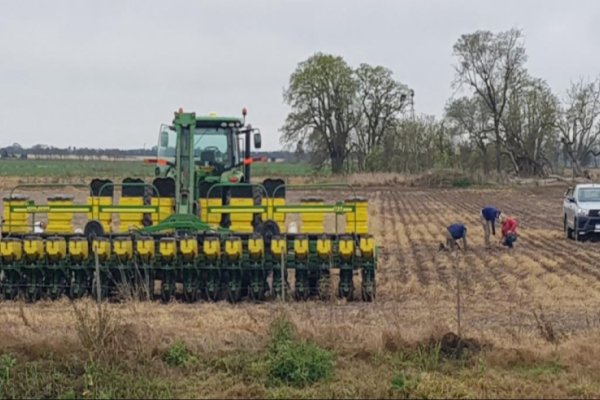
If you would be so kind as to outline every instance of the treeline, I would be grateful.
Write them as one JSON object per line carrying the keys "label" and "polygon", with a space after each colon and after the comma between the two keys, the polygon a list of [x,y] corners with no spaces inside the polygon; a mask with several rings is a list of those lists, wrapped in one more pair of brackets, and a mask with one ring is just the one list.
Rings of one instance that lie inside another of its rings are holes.
{"label": "treeline", "polygon": [[461,94],[448,100],[441,117],[418,114],[414,111],[414,91],[407,85],[395,79],[391,70],[385,67],[362,64],[357,68],[350,67],[342,57],[319,53],[300,63],[292,74],[283,99],[292,108],[282,128],[281,142],[300,155],[307,154],[317,167],[330,166],[333,172],[356,171],[388,171],[414,173],[437,167],[514,174],[521,176],[545,176],[564,166],[572,167],[575,175],[583,175],[585,167],[596,163],[600,150],[600,81],[582,79],[571,83],[570,88],[558,97],[542,78],[531,76],[526,67],[527,56],[521,30],[513,29],[498,33],[480,31],[460,36],[453,47],[455,78],[450,84]]}
{"label": "treeline", "polygon": [[[44,145],[35,145],[29,148],[25,148],[18,143],[14,143],[13,145],[0,148],[0,159],[12,159],[16,158],[21,159],[31,158],[66,159],[110,159],[114,160],[138,157],[155,157],[157,153],[157,146],[147,149],[143,148],[131,149],[114,149],[82,148],[71,147],[61,148]],[[271,160],[280,160],[290,162],[304,161],[304,157],[300,157],[288,151],[261,151],[252,153],[258,157],[265,157]]]}
{"label": "treeline", "polygon": [[135,149],[105,149],[81,147],[79,148],[71,146],[66,148],[62,148],[44,145],[35,145],[29,148],[25,148],[15,142],[14,144],[0,149],[0,158],[46,158],[69,159],[124,159],[130,157],[146,156],[150,157],[156,155],[156,147],[145,149],[141,148]]}

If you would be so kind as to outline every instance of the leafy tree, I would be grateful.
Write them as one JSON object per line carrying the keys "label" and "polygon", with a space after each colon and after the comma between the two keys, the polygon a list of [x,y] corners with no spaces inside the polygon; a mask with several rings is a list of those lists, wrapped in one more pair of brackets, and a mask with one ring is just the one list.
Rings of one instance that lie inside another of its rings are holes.
{"label": "leafy tree", "polygon": [[282,141],[288,144],[296,144],[300,140],[306,140],[307,145],[320,163],[325,162],[325,154],[329,160],[333,174],[342,172],[348,149],[349,139],[352,131],[360,121],[360,111],[356,101],[356,95],[358,88],[358,83],[350,66],[339,56],[317,53],[299,64],[296,69],[291,75],[288,88],[284,91],[284,101],[293,108],[286,120],[282,130],[283,134]]}
{"label": "leafy tree", "polygon": [[445,135],[446,131],[443,125],[432,116],[420,116],[415,118],[397,119],[392,130],[386,132],[381,145],[367,159],[369,169],[410,173],[415,173],[438,166],[448,166],[448,158],[452,151],[452,145],[449,137]]}
{"label": "leafy tree", "polygon": [[365,169],[365,157],[373,151],[376,147],[380,146],[385,133],[393,129],[397,119],[407,104],[408,86],[394,80],[392,71],[382,66],[372,66],[362,63],[356,71],[356,77],[358,81],[358,96],[360,104],[361,121],[356,130],[356,142],[358,153],[360,157],[360,169]]}

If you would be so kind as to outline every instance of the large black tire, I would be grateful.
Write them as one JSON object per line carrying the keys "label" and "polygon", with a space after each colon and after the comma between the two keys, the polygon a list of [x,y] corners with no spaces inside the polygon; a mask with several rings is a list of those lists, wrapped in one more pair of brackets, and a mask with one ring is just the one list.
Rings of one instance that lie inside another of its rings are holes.
{"label": "large black tire", "polygon": [[92,239],[96,237],[100,237],[104,236],[104,230],[102,225],[99,221],[93,220],[87,222],[84,228],[84,236],[89,239]]}
{"label": "large black tire", "polygon": [[575,217],[573,224],[574,227],[572,235],[572,236],[576,242],[582,239],[580,234],[578,233],[578,229],[577,220]]}
{"label": "large black tire", "polygon": [[563,223],[565,236],[568,239],[572,239],[574,238],[572,229],[568,227],[567,218],[566,214],[564,217]]}

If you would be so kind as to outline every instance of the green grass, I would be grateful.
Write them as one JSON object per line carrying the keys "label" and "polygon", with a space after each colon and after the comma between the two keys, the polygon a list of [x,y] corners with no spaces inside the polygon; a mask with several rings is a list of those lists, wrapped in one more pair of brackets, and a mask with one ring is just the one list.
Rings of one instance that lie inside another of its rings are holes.
{"label": "green grass", "polygon": [[29,177],[45,177],[50,178],[59,177],[64,178],[87,177],[148,177],[153,175],[154,168],[140,161],[110,161],[88,160],[84,161],[76,160],[15,160],[5,159],[0,161],[0,176]]}
{"label": "green grass", "polygon": [[310,164],[304,163],[254,163],[252,167],[252,173],[256,176],[266,177],[269,176],[281,176],[285,177],[292,176],[307,176],[314,175],[318,173]]}
{"label": "green grass", "polygon": [[[145,164],[142,160],[138,161],[121,161],[89,160],[85,161],[77,160],[38,160],[0,159],[0,176],[9,177],[29,177],[62,178],[93,177],[106,178],[133,177],[146,178],[154,176],[154,166]],[[278,176],[282,177],[299,176],[307,176],[315,174],[315,170],[309,164],[275,163],[255,163],[252,167],[252,174],[257,177]]]}
{"label": "green grass", "polygon": [[163,360],[167,365],[172,366],[179,366],[190,365],[195,363],[199,360],[190,352],[185,343],[181,341],[177,341],[167,350],[163,356]]}
{"label": "green grass", "polygon": [[514,367],[515,371],[521,374],[535,378],[546,376],[556,375],[562,372],[566,371],[567,368],[559,362],[554,360],[545,360],[545,361],[534,363],[531,365],[518,365]]}
{"label": "green grass", "polygon": [[334,366],[334,357],[332,353],[309,341],[297,339],[297,334],[293,326],[285,316],[280,316],[271,324],[271,340],[268,347],[266,362],[268,366],[269,385],[288,385],[296,387],[304,387],[320,381],[327,381],[332,377]]}

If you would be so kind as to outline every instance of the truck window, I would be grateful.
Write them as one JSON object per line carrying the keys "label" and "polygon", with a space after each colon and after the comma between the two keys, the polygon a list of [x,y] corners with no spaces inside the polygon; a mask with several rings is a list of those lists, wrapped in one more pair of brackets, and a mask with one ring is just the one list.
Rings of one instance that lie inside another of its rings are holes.
{"label": "truck window", "polygon": [[578,192],[578,201],[581,202],[600,202],[600,188],[580,188]]}

